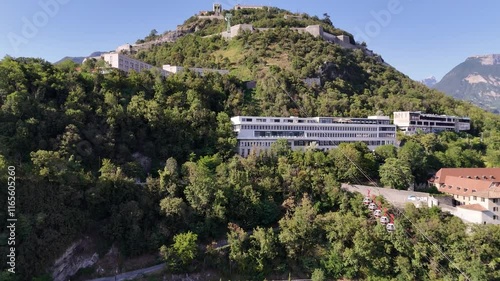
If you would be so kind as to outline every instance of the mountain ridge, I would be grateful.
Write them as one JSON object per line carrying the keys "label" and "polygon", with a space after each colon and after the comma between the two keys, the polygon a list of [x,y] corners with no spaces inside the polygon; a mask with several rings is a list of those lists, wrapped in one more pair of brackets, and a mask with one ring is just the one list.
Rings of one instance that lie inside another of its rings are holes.
{"label": "mountain ridge", "polygon": [[53,63],[55,65],[59,64],[65,61],[70,60],[78,64],[82,64],[84,60],[88,57],[94,57],[99,56],[102,54],[106,53],[107,52],[99,51],[94,51],[96,52],[92,52],[89,56],[77,56],[79,57],[66,56],[59,60]]}
{"label": "mountain ridge", "polygon": [[438,82],[435,76],[430,76],[430,77],[420,80],[420,82],[428,87],[432,87]]}
{"label": "mountain ridge", "polygon": [[456,98],[469,101],[487,110],[498,113],[500,106],[500,54],[489,54],[487,55],[477,55],[466,58],[466,60],[455,67],[443,77],[443,79],[436,84],[434,88]]}

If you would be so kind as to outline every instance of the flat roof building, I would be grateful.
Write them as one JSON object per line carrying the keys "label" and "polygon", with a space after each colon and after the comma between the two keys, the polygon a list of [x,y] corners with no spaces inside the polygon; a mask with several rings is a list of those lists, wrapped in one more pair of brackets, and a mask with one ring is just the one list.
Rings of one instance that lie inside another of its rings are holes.
{"label": "flat roof building", "polygon": [[264,9],[264,6],[260,5],[244,5],[238,4],[233,7],[233,10],[250,9]]}
{"label": "flat roof building", "polygon": [[443,131],[453,131],[457,132],[470,130],[470,118],[444,115],[427,114],[419,111],[404,111],[400,112],[394,112],[394,124],[398,126],[399,129],[407,134],[414,134],[420,131],[424,133],[435,133]]}
{"label": "flat roof building", "polygon": [[117,53],[106,53],[101,56],[102,59],[108,63],[111,67],[119,69],[126,72],[134,71],[139,72],[143,70],[158,69],[164,77],[170,74],[166,71],[143,62],[129,57],[123,54]]}
{"label": "flat roof building", "polygon": [[267,117],[245,116],[237,116],[231,118],[234,130],[238,133],[238,153],[244,157],[248,156],[252,150],[258,151],[270,149],[271,145],[279,139],[287,139],[290,145],[293,150],[303,150],[307,147],[313,145],[319,149],[325,151],[335,148],[342,143],[365,142],[371,150],[380,145],[396,144],[396,126],[391,124],[389,116],[372,116],[365,118],[323,117],[302,118],[296,117]]}

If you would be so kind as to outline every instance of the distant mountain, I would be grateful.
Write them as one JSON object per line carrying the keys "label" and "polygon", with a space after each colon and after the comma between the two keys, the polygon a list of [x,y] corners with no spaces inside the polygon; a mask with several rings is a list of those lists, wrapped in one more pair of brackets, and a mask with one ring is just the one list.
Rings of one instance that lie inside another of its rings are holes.
{"label": "distant mountain", "polygon": [[447,73],[440,82],[433,87],[456,98],[469,101],[485,109],[498,113],[500,109],[500,54],[493,54],[489,55],[477,56],[470,57]]}
{"label": "distant mountain", "polygon": [[423,84],[429,87],[433,87],[437,82],[436,78],[433,76],[426,78],[420,81]]}
{"label": "distant mountain", "polygon": [[64,61],[68,60],[72,60],[74,62],[79,64],[83,63],[83,60],[88,57],[101,56],[99,55],[103,54],[107,52],[103,52],[97,51],[98,52],[94,52],[88,56],[80,57],[71,57],[67,56],[54,63],[54,65],[56,65],[63,62]]}

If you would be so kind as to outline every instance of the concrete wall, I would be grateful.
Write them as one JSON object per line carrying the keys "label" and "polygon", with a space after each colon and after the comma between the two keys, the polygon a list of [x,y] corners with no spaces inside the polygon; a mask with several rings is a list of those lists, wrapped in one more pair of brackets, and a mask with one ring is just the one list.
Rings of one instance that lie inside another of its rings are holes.
{"label": "concrete wall", "polygon": [[336,36],[339,40],[345,43],[351,44],[350,43],[350,37],[346,35],[340,35]]}
{"label": "concrete wall", "polygon": [[[324,40],[332,43],[337,44],[344,48],[349,49],[361,49],[365,55],[373,57],[376,55],[365,47],[360,46],[351,44],[349,36],[343,35],[338,36],[325,32],[324,31],[322,26],[318,25],[312,25],[304,28],[300,27],[292,28],[289,29],[302,33],[306,32],[316,37],[320,37]],[[212,36],[219,35],[226,39],[231,39],[238,35],[242,30],[246,30],[252,32],[256,30],[261,31],[266,31],[274,28],[255,28],[250,24],[240,24],[231,27],[231,32],[226,31],[218,34],[208,35],[203,38],[207,38]],[[383,60],[379,59],[379,62],[383,63]]]}
{"label": "concrete wall", "polygon": [[[254,30],[253,25],[249,24],[239,24],[231,27],[230,31],[229,38],[233,38],[238,35],[243,31],[248,31],[253,32]],[[224,35],[223,36],[224,38]]]}
{"label": "concrete wall", "polygon": [[311,26],[307,26],[305,29],[305,31],[309,33],[315,37],[320,37],[324,38],[323,30],[322,26],[318,25],[313,25]]}
{"label": "concrete wall", "polygon": [[484,224],[500,224],[500,220],[496,219],[496,221],[493,216],[496,215],[490,211],[482,211],[484,212],[479,211],[464,209],[466,208],[447,206],[441,206],[441,210],[449,213],[459,218],[463,221],[467,223]]}
{"label": "concrete wall", "polygon": [[323,39],[326,41],[334,43],[341,41],[334,35],[326,32],[323,32]]}
{"label": "concrete wall", "polygon": [[198,18],[199,19],[215,19],[224,20],[224,16],[220,15],[212,15],[208,16],[201,15],[197,16]]}
{"label": "concrete wall", "polygon": [[448,211],[452,214],[462,219],[463,221],[473,223],[483,223],[483,221],[485,221],[483,217],[483,212],[464,209],[465,208],[454,207],[452,208],[448,208],[447,211]]}
{"label": "concrete wall", "polygon": [[368,196],[368,190],[370,190],[370,196],[377,196],[381,195],[388,201],[392,204],[398,207],[404,207],[407,203],[411,203],[418,207],[425,206],[431,207],[438,205],[438,200],[433,197],[428,193],[400,190],[385,188],[379,188],[371,186],[367,186],[346,184],[342,184],[342,189],[347,190],[351,192],[356,192],[360,193],[364,196]]}
{"label": "concrete wall", "polygon": [[242,5],[238,4],[233,7],[233,10],[248,9],[264,9],[264,6],[256,5]]}
{"label": "concrete wall", "polygon": [[284,19],[293,19],[302,20],[303,18],[303,16],[301,15],[284,15]]}
{"label": "concrete wall", "polygon": [[[198,68],[189,68],[190,70],[199,74],[200,75],[204,75],[205,73],[212,72],[216,72],[222,75],[224,75],[229,74],[229,70],[219,69]],[[185,67],[179,66],[163,65],[163,70],[164,70],[171,73],[178,73],[183,71]]]}

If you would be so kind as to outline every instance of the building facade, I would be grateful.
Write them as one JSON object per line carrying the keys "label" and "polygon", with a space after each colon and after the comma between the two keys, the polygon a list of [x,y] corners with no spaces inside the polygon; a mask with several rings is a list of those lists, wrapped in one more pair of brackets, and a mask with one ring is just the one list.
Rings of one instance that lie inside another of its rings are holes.
{"label": "building facade", "polygon": [[233,10],[250,9],[264,9],[264,6],[258,5],[244,5],[238,4],[233,7]]}
{"label": "building facade", "polygon": [[394,124],[398,126],[399,129],[407,134],[414,134],[420,131],[424,133],[435,133],[443,131],[453,131],[457,132],[470,130],[470,118],[466,117],[461,117],[442,115],[427,114],[419,111],[405,111],[401,112],[394,112]]}
{"label": "building facade", "polygon": [[[229,70],[219,69],[198,68],[197,68],[190,68],[188,69],[198,74],[203,76],[207,73],[214,72],[216,72],[222,75],[225,75],[229,73]],[[185,68],[181,66],[163,65],[163,70],[168,71],[166,72],[174,74],[182,72]]]}
{"label": "building facade", "polygon": [[154,68],[159,70],[163,76],[167,76],[169,73],[166,71],[143,62],[129,57],[125,55],[118,53],[106,53],[101,56],[104,61],[105,61],[113,68],[119,69],[126,72],[129,72],[133,70],[137,72],[140,72],[144,70],[149,70]]}
{"label": "building facade", "polygon": [[392,125],[388,116],[371,116],[367,118],[314,117],[310,118],[288,117],[266,117],[244,116],[237,116],[231,118],[235,132],[237,132],[238,146],[238,152],[241,156],[246,157],[253,151],[257,152],[270,149],[272,144],[279,139],[287,139],[290,145],[293,150],[303,150],[309,146],[314,146],[319,149],[325,151],[335,148],[342,143],[365,142],[371,150],[380,145],[396,144],[396,126]]}
{"label": "building facade", "polygon": [[453,197],[453,201],[456,206],[456,210],[453,214],[464,220],[472,223],[489,224],[500,224],[500,168],[443,168],[437,172],[435,176],[431,179],[431,183],[440,191]]}

